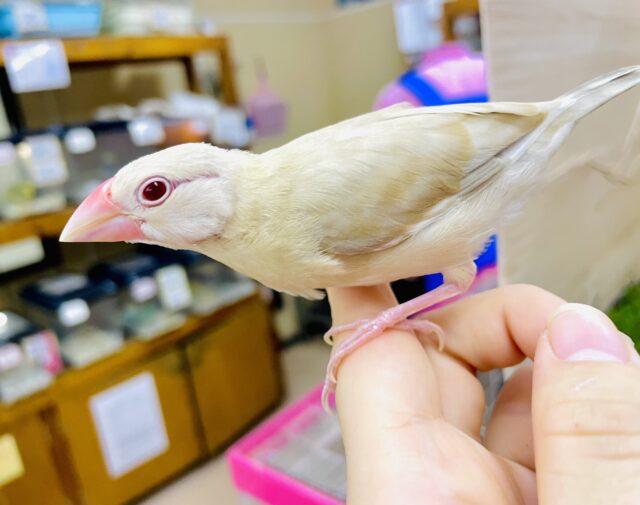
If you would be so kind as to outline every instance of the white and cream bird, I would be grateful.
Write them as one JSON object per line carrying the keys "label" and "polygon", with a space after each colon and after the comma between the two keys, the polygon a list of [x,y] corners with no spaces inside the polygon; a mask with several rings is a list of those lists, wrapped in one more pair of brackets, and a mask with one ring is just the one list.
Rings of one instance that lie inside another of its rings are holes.
{"label": "white and cream bird", "polygon": [[467,289],[476,274],[473,261],[505,215],[526,191],[545,177],[545,164],[567,137],[577,121],[612,98],[640,83],[640,66],[632,66],[603,75],[554,100],[535,103],[491,103],[425,107],[396,106],[359,116],[308,134],[281,147],[262,154],[222,149],[206,144],[181,144],[133,161],[94,191],[77,209],[62,233],[62,242],[113,241],[141,242],[200,252],[276,290],[309,298],[321,298],[323,288],[377,284],[442,271],[445,281],[442,287],[390,309],[370,321],[359,321],[330,330],[329,334],[354,330],[336,349],[329,364],[324,399],[335,384],[337,367],[349,353],[391,326],[433,331],[442,339],[439,328],[425,320],[410,317]]}

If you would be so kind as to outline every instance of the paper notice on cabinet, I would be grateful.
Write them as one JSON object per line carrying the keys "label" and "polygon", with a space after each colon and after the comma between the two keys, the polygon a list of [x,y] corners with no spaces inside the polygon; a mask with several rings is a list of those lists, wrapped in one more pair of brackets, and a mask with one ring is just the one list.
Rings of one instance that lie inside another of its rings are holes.
{"label": "paper notice on cabinet", "polygon": [[164,420],[153,375],[148,371],[97,394],[90,398],[89,402],[107,470],[110,476],[115,479],[129,472],[165,452],[169,446]]}
{"label": "paper notice on cabinet", "polygon": [[16,441],[13,435],[9,434],[0,435],[0,487],[20,477],[24,474],[24,467]]}

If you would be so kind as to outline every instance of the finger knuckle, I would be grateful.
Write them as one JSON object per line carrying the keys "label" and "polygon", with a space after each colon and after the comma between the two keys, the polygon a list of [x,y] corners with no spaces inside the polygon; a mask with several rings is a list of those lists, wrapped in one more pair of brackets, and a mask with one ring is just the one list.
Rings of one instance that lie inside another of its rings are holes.
{"label": "finger knuckle", "polygon": [[545,431],[547,435],[558,436],[569,438],[600,438],[604,437],[617,438],[637,438],[640,443],[640,399],[582,398],[569,399],[565,398],[551,405],[545,415]]}

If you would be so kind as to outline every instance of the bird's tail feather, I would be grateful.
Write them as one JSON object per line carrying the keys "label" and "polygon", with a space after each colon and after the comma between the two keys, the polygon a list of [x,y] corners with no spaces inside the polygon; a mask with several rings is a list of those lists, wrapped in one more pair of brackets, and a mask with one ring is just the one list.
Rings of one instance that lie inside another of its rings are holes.
{"label": "bird's tail feather", "polygon": [[527,153],[535,155],[539,148],[544,150],[549,157],[560,147],[573,128],[576,122],[617,96],[640,84],[640,64],[619,69],[598,77],[549,102],[543,104],[550,110],[544,121],[533,131],[505,150],[503,157],[514,160]]}
{"label": "bird's tail feather", "polygon": [[561,111],[558,117],[563,122],[575,122],[606,103],[617,96],[634,87],[640,83],[640,64],[619,69],[600,76],[579,86],[571,91],[562,95],[553,101],[557,106],[557,110]]}

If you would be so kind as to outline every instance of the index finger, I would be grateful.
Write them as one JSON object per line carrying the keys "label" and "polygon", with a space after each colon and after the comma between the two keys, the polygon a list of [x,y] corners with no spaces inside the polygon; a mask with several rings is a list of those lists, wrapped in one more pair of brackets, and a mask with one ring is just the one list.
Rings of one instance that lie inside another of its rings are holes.
{"label": "index finger", "polygon": [[475,368],[483,371],[512,366],[519,363],[526,357],[533,358],[539,338],[545,329],[548,318],[558,307],[566,302],[559,297],[538,287],[527,285],[509,285],[472,296],[427,314],[428,319],[439,325],[444,330],[446,341],[445,346],[446,352],[460,359]]}
{"label": "index finger", "polygon": [[[336,397],[341,416],[350,417],[351,409],[359,417],[364,416],[371,419],[379,410],[389,414],[415,412],[430,416],[437,415],[441,409],[435,379],[422,345],[412,332],[390,328],[379,337],[356,351],[343,362],[339,370]],[[384,310],[398,303],[388,284],[370,287],[333,288],[328,291],[334,325],[375,317]],[[346,335],[336,335],[336,343]]]}
{"label": "index finger", "polygon": [[[565,302],[560,298],[537,287],[525,285],[511,285],[474,295],[425,315],[443,329],[445,337],[445,353],[455,358],[442,371],[442,376],[452,380],[461,380],[452,374],[457,364],[464,364],[478,370],[488,370],[516,365],[527,356],[533,358],[539,337],[545,329],[548,316]],[[398,419],[415,414],[431,418],[443,414],[438,382],[431,363],[413,333],[389,329],[382,335],[348,357],[340,368],[336,393],[339,409],[348,416],[351,409],[372,416],[381,411]],[[331,289],[329,294],[334,322],[339,324],[372,317],[397,303],[389,285],[370,287]],[[450,393],[457,384],[444,385]]]}
{"label": "index finger", "polygon": [[[451,401],[452,375],[442,376],[443,384],[440,389],[433,364],[418,339],[410,332],[389,329],[382,335],[356,351],[343,362],[339,373],[336,394],[347,458],[349,493],[354,503],[371,503],[371,492],[379,498],[380,486],[372,488],[372,483],[387,483],[393,494],[403,488],[412,489],[407,484],[407,461],[425,463],[425,473],[439,468],[439,447],[449,447],[460,432],[454,426],[442,421],[442,407]],[[455,362],[463,361],[475,368],[488,369],[516,364],[526,355],[533,356],[537,340],[544,330],[548,316],[563,300],[540,289],[526,286],[510,286],[473,296],[428,314],[428,318],[441,326],[445,333],[446,352],[457,359],[442,356],[443,360],[449,359],[448,368],[459,368]],[[328,290],[334,322],[340,324],[372,317],[397,303],[388,285],[366,288],[345,288]],[[469,454],[477,458],[478,450],[472,449]],[[394,487],[393,481],[403,485]]]}
{"label": "index finger", "polygon": [[[428,313],[424,316],[442,328],[446,336],[445,351],[479,370],[488,370],[516,365],[526,357],[533,358],[539,337],[545,329],[548,317],[558,307],[566,302],[561,298],[536,286],[516,284],[502,287],[474,295]],[[334,325],[372,317],[397,303],[388,286],[353,288],[336,288],[329,290]],[[395,348],[389,348],[394,360],[400,356]]]}

